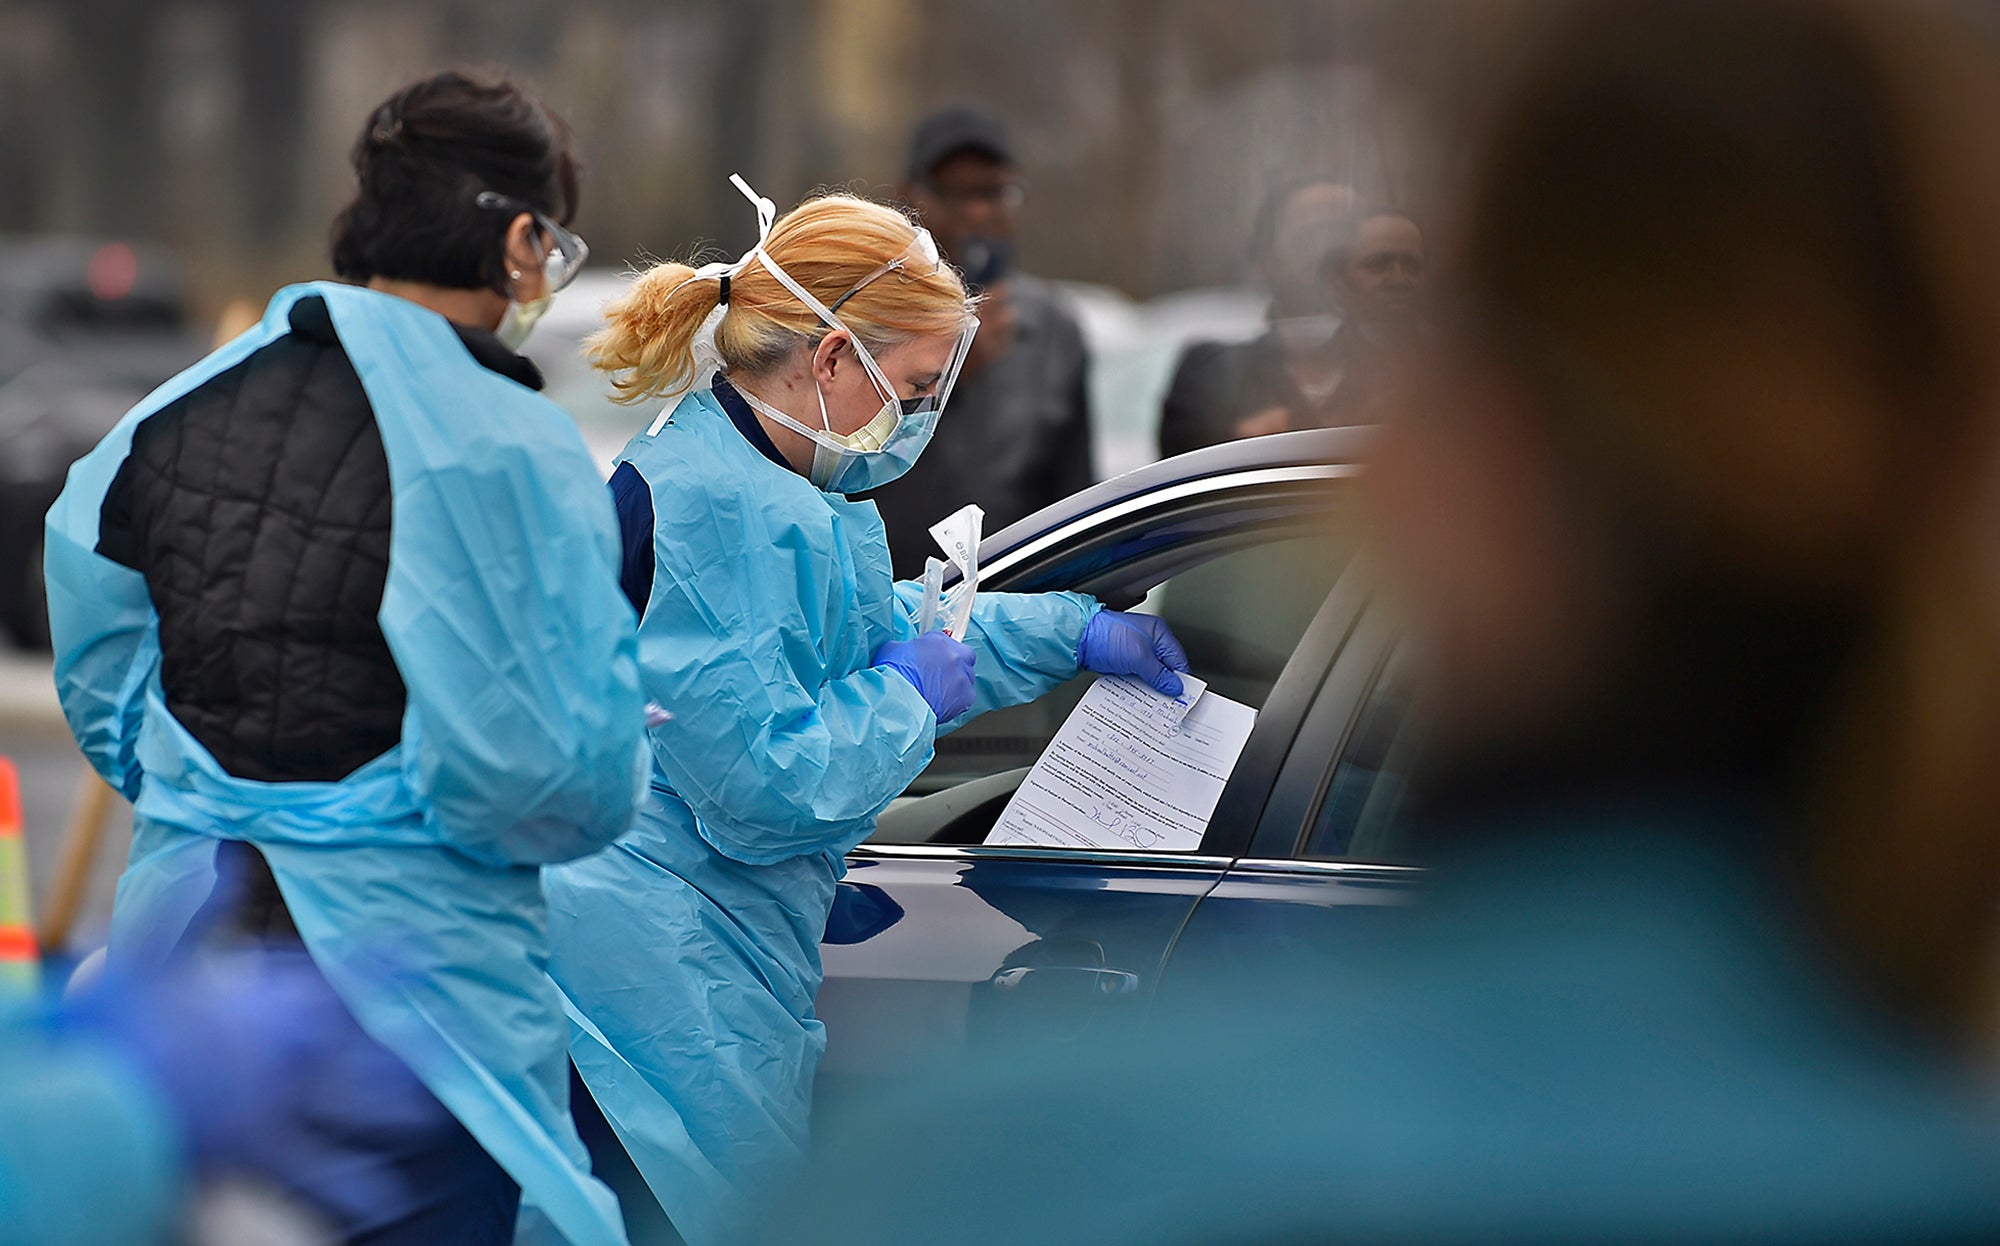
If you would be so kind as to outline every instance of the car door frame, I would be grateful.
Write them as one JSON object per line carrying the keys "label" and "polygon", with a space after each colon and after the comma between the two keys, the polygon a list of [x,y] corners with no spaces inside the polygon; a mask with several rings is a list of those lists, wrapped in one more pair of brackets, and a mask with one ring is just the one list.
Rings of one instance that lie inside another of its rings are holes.
{"label": "car door frame", "polygon": [[[919,863],[923,873],[953,874],[953,883],[981,864],[1012,866],[1030,874],[1047,867],[1053,885],[1096,873],[1121,890],[1145,889],[1186,896],[1186,906],[1147,950],[1151,963],[1108,967],[1098,972],[1121,976],[1127,967],[1144,975],[1133,983],[1148,1011],[1174,942],[1203,897],[1222,881],[1252,837],[1254,822],[1317,690],[1361,614],[1367,596],[1350,566],[1337,579],[1281,670],[1200,847],[1195,852],[1087,851],[1055,847],[862,843],[848,855],[856,879],[883,878],[874,868],[885,863]],[[1001,540],[1006,550],[982,566],[981,589],[1005,590],[1029,586],[1035,577],[1114,545],[1123,535],[1171,510],[1177,519],[1214,505],[1228,506],[1251,491],[1279,500],[1294,489],[1331,490],[1356,471],[1350,463],[1256,465],[1182,480],[1085,510],[1043,533],[1024,540]],[[1202,546],[1201,562],[1218,555],[1210,539],[1144,552],[1125,566],[1133,578],[1169,578],[1190,543]],[[1341,505],[1329,493],[1299,507],[1299,523]],[[1268,539],[1269,526],[1246,528],[1244,538]]]}
{"label": "car door frame", "polygon": [[[1291,746],[1327,675],[1362,617],[1369,600],[1366,573],[1351,565],[1340,574],[1280,674],[1224,790],[1200,847],[1193,854],[1021,846],[879,844],[863,841],[849,856],[970,861],[997,857],[1052,858],[1109,864],[1231,863],[1249,847],[1274,782],[1283,771]],[[1090,553],[1163,510],[1183,507],[1192,500],[1208,503],[1232,501],[1243,492],[1295,485],[1323,487],[1358,474],[1355,463],[1332,462],[1255,466],[1194,477],[1084,511],[1038,535],[1019,540],[1020,524],[996,536],[1004,551],[990,560],[981,552],[980,591],[1018,591],[1063,562]],[[1177,549],[1166,549],[1134,561],[1134,577],[1180,561]]]}

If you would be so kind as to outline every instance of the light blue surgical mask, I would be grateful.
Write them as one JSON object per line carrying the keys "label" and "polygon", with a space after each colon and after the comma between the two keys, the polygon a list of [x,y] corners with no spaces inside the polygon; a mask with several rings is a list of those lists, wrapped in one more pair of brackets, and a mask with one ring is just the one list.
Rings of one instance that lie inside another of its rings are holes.
{"label": "light blue surgical mask", "polygon": [[738,393],[758,412],[814,441],[814,456],[809,478],[819,490],[847,495],[866,492],[897,479],[912,467],[934,434],[940,411],[935,397],[889,402],[865,427],[847,435],[833,434],[827,426],[823,395],[820,400],[823,427],[815,430],[738,386]]}

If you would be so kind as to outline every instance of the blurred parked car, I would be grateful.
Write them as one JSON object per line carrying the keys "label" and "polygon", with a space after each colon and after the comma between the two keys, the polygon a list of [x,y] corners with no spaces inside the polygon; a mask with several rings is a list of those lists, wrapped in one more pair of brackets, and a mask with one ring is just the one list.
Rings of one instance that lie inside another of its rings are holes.
{"label": "blurred parked car", "polygon": [[609,478],[612,459],[652,417],[657,407],[625,407],[613,402],[608,378],[589,365],[583,354],[583,342],[602,325],[602,308],[626,289],[631,275],[619,269],[586,269],[552,303],[523,349],[542,371],[546,380],[545,395],[572,414],[601,473]]}
{"label": "blurred parked car", "polygon": [[169,252],[144,244],[74,238],[0,238],[0,632],[22,647],[47,647],[48,637],[41,567],[43,517],[61,490],[69,465],[93,446],[144,395],[202,355],[206,342],[189,328],[182,275]]}

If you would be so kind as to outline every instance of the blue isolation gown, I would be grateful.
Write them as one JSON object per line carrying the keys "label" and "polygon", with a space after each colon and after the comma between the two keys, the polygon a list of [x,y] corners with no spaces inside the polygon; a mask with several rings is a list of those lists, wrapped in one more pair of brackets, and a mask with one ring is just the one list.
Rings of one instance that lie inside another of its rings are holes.
{"label": "blue isolation gown", "polygon": [[[846,852],[872,833],[878,815],[930,761],[940,725],[906,677],[869,663],[881,643],[913,638],[917,585],[892,585],[887,539],[874,505],[823,492],[751,445],[711,390],[697,390],[621,454],[650,485],[654,516],[652,588],[639,628],[644,692],[675,716],[652,731],[652,794],[634,831],[602,855],[547,870],[554,976],[572,1006],[574,1063],[640,1171],[690,1246],[734,1241],[800,1161],[807,1136],[812,1079],[825,1039],[812,1007],[821,979],[819,948]],[[1032,700],[1077,674],[1077,642],[1100,604],[1083,594],[981,594],[967,641],[977,652],[977,700],[966,716]]]}
{"label": "blue isolation gown", "polygon": [[[264,855],[312,959],[368,1033],[398,1054],[523,1189],[523,1237],[557,1234],[580,1246],[626,1240],[614,1195],[593,1177],[567,1109],[566,1020],[546,973],[547,929],[539,866],[595,851],[628,829],[641,786],[643,705],[637,685],[631,608],[617,588],[615,520],[575,425],[547,399],[475,362],[445,319],[400,297],[319,282],[280,291],[259,325],[149,396],[76,466],[47,523],[46,569],[58,691],[73,732],[95,769],[135,803],[135,839],[114,907],[111,958],[131,970],[175,945],[214,884],[217,839],[247,840]],[[142,420],[287,332],[291,305],[321,296],[378,420],[394,493],[390,564],[378,619],[408,691],[400,744],[337,782],[256,783],[229,775],[167,709],[160,686],[158,623],[143,576],[97,553],[100,506]]]}

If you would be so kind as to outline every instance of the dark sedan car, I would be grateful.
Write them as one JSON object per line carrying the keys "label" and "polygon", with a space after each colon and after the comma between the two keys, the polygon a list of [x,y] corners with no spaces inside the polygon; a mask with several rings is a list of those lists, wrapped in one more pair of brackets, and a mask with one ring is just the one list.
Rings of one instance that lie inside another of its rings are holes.
{"label": "dark sedan car", "polygon": [[96,444],[132,405],[201,355],[202,342],[189,331],[181,276],[170,254],[141,244],[73,238],[0,238],[0,636],[24,647],[46,647],[48,636],[40,566],[43,517],[61,490],[69,465]]}
{"label": "dark sedan car", "polygon": [[819,1081],[821,1109],[837,1111],[848,1097],[1023,1035],[1097,1041],[1144,1013],[1176,967],[1249,962],[1285,941],[1338,937],[1338,927],[1407,897],[1415,872],[1395,862],[1394,829],[1412,731],[1405,730],[1391,627],[1372,606],[1365,573],[1353,560],[1353,478],[1366,430],[1344,428],[1260,438],[1185,455],[1099,485],[989,538],[981,548],[982,590],[1084,589],[1116,606],[1154,612],[1169,621],[1212,691],[1258,708],[1257,722],[1196,852],[1176,853],[982,845],[1001,810],[1093,677],[1085,675],[1038,703],[992,714],[941,740],[933,766],[880,820],[879,833],[852,854],[822,949],[826,974],[818,1005],[830,1038]]}

